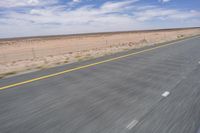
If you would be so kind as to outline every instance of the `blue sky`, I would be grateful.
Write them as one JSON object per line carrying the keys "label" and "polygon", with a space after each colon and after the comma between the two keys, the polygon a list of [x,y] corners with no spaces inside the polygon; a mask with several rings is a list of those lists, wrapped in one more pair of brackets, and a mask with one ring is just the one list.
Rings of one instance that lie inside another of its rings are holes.
{"label": "blue sky", "polygon": [[181,27],[200,26],[200,7],[199,9],[200,1],[198,0],[2,0],[0,3],[0,38],[16,37],[29,36],[50,35],[67,34],[84,33],[97,32],[120,31],[150,29],[164,28],[177,27]]}

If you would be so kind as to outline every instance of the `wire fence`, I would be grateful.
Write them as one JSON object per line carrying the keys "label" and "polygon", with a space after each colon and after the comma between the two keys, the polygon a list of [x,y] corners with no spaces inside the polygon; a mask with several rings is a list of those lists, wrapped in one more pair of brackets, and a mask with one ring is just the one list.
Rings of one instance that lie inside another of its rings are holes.
{"label": "wire fence", "polygon": [[[131,42],[130,40],[127,41],[118,39],[114,40],[104,40],[94,43],[96,44],[92,44],[88,45],[91,47],[81,47],[89,44],[80,44],[75,47],[74,48],[73,50],[69,48],[67,44],[63,47],[61,47],[58,45],[57,47],[41,49],[40,47],[30,47],[22,50],[22,49],[15,48],[17,49],[11,49],[13,50],[8,52],[8,51],[2,47],[0,51],[0,63],[2,64],[10,62],[12,62],[35,59],[40,58],[51,56],[61,55],[66,54],[71,54],[74,52],[84,51],[93,50],[97,50],[99,49],[114,46],[112,47],[123,45],[127,45],[131,44],[132,45],[136,45],[140,43],[159,43],[159,41],[157,40],[152,40],[154,39],[149,40],[144,34],[143,37],[143,38],[136,42],[135,41],[134,37]],[[169,39],[169,37],[167,34],[163,34],[161,39],[163,42],[172,40],[177,39],[177,36],[174,38]]]}
{"label": "wire fence", "polygon": [[[4,63],[20,61],[27,60],[34,60],[34,59],[54,56],[66,54],[71,54],[79,52],[86,52],[92,50],[96,50],[108,48],[112,46],[113,47],[115,47],[121,45],[125,45],[131,42],[114,43],[109,44],[107,40],[105,43],[106,44],[102,46],[100,45],[94,44],[94,46],[87,47],[74,49],[72,51],[67,45],[64,47],[59,47],[49,48],[41,49],[40,47],[36,48],[38,47],[27,48],[23,50],[18,50],[18,49],[7,52],[5,49],[5,52],[2,48],[0,55],[0,62],[1,64]],[[83,43],[82,45],[84,45]]]}

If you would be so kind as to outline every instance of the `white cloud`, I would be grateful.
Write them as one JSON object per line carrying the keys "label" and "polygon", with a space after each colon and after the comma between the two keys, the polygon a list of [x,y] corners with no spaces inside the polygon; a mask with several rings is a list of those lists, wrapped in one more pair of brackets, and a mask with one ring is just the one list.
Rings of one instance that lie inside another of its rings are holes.
{"label": "white cloud", "polygon": [[[15,10],[11,10],[8,12],[2,14],[0,18],[0,37],[26,36],[37,35],[62,34],[78,33],[99,32],[111,31],[128,30],[144,29],[155,28],[163,28],[166,26],[199,26],[198,22],[200,21],[200,12],[195,10],[180,10],[176,9],[160,8],[156,6],[152,5],[145,6],[137,5],[137,0],[124,0],[126,1],[110,2],[103,3],[100,7],[96,7],[93,5],[82,6],[78,8],[69,8],[69,4],[63,5],[57,5],[45,6],[41,7],[29,8],[24,12],[16,12]],[[35,4],[40,5],[41,0],[32,0],[29,4]]]}
{"label": "white cloud", "polygon": [[181,21],[182,20],[186,20],[197,17],[200,17],[200,12],[192,10],[190,11],[183,11],[175,9],[171,9],[157,8],[151,8],[153,9],[142,10],[138,11],[135,13],[137,20],[141,21],[156,20],[160,19],[163,20],[177,20]]}
{"label": "white cloud", "polygon": [[101,7],[102,10],[109,11],[118,11],[123,10],[128,7],[133,3],[137,2],[139,0],[127,0],[129,1],[124,0],[126,1],[116,2],[108,2],[104,3]]}
{"label": "white cloud", "polygon": [[166,3],[172,1],[170,0],[159,0],[159,2]]}
{"label": "white cloud", "polygon": [[1,0],[0,3],[0,8],[4,8],[17,7],[32,6],[39,6],[52,4],[57,3],[57,0],[44,0],[46,1],[42,0]]}
{"label": "white cloud", "polygon": [[[130,1],[126,1],[116,3],[118,2],[111,3],[111,2],[103,4],[102,6],[98,8],[94,8],[93,6],[84,6],[80,8],[78,8],[74,10],[67,10],[65,6],[54,6],[46,8],[40,9],[33,9],[28,12],[30,13],[16,13],[14,12],[7,15],[7,17],[19,20],[30,22],[32,22],[36,24],[46,24],[55,23],[65,25],[79,24],[83,24],[90,23],[90,24],[95,23],[99,23],[114,24],[129,20],[130,22],[134,22],[131,16],[129,16],[125,14],[113,14],[113,12],[118,13],[116,12],[120,13],[129,5],[127,5]],[[117,21],[115,20],[118,19]]]}
{"label": "white cloud", "polygon": [[73,2],[81,2],[81,0],[73,0]]}

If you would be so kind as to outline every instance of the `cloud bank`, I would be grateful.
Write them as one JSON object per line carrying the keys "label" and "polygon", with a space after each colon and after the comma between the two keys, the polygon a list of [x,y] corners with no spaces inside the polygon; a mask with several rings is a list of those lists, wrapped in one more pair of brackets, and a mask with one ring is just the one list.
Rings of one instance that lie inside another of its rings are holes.
{"label": "cloud bank", "polygon": [[75,0],[60,4],[63,1],[55,0],[21,0],[20,2],[17,0],[5,0],[0,2],[0,38],[8,37],[31,36],[45,35],[66,34],[98,32],[114,31],[129,30],[148,29],[157,28],[178,27],[191,26],[199,26],[200,22],[200,12],[196,10],[186,10],[166,8],[162,8],[156,5],[141,5],[139,0],[108,1],[98,5],[92,4],[84,4],[84,0]]}

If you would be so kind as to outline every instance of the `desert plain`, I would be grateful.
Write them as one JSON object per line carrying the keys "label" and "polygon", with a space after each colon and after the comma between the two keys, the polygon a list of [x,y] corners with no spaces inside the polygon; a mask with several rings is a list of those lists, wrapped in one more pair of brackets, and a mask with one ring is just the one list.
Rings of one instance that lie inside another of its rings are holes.
{"label": "desert plain", "polygon": [[15,38],[9,39],[0,39],[0,77],[3,78],[7,77],[11,75],[43,69],[59,65],[81,61],[99,57],[106,55],[112,54],[128,50],[141,48],[146,46],[157,45],[163,43],[181,39],[189,37],[194,36],[200,35],[200,28],[184,28],[180,29],[168,29],[154,30],[138,31],[103,33],[86,34],[54,36],[36,37]]}

